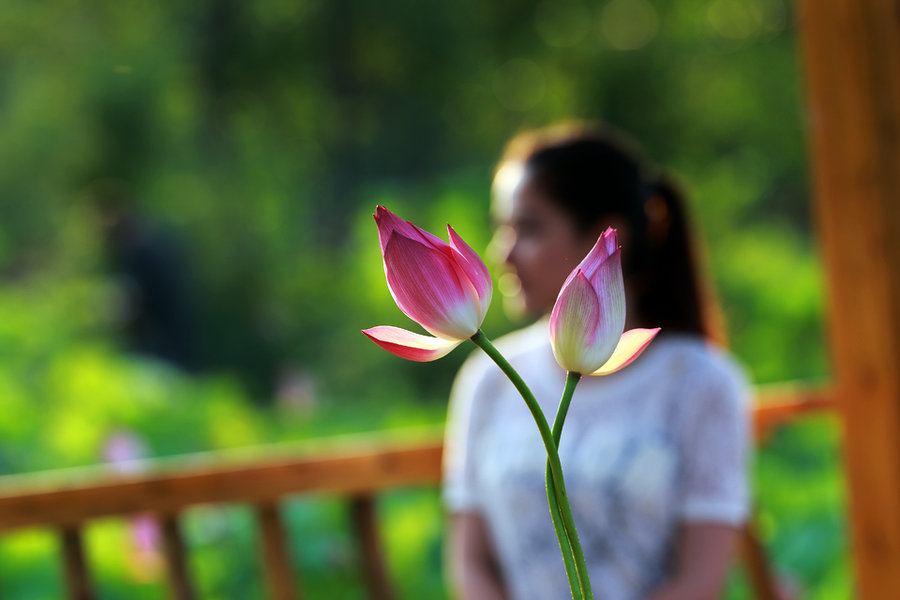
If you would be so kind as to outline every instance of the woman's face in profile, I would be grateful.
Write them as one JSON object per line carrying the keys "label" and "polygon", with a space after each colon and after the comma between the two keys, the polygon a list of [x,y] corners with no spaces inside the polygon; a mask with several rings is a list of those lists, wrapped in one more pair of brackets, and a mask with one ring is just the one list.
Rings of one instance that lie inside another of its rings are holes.
{"label": "woman's face in profile", "polygon": [[492,245],[517,278],[525,310],[529,315],[541,315],[551,311],[565,278],[575,268],[588,252],[595,240],[591,236],[580,233],[575,227],[571,217],[534,183],[527,174],[522,174],[514,185],[507,185],[506,190],[498,189],[495,195],[494,211],[498,226]]}

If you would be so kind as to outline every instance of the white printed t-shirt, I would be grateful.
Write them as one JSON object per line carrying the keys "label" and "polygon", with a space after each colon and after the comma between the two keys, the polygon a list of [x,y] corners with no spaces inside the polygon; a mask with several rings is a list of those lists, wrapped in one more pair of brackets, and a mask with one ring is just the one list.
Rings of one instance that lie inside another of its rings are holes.
{"label": "white printed t-shirt", "polygon": [[[748,387],[740,370],[728,356],[698,337],[683,335],[659,336],[635,362],[618,373],[601,377],[583,377],[576,389],[562,435],[560,454],[568,494],[596,600],[641,600],[668,575],[676,526],[688,522],[717,523],[739,526],[747,516]],[[464,364],[453,386],[446,439],[444,501],[450,513],[477,513],[485,519],[509,592],[514,600],[551,600],[571,598],[562,559],[549,514],[544,481],[546,455],[537,428],[523,400],[496,365],[480,349]],[[499,340],[497,346],[529,385],[552,425],[566,375],[554,360],[549,342],[546,319]]]}

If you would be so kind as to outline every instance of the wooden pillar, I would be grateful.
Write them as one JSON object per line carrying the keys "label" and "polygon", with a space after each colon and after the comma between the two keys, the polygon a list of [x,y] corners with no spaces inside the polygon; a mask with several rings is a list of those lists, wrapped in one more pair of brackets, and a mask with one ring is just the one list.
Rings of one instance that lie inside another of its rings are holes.
{"label": "wooden pillar", "polygon": [[844,422],[846,471],[858,597],[864,600],[900,599],[900,0],[799,0],[805,60],[818,218],[827,270],[833,367],[839,410]]}

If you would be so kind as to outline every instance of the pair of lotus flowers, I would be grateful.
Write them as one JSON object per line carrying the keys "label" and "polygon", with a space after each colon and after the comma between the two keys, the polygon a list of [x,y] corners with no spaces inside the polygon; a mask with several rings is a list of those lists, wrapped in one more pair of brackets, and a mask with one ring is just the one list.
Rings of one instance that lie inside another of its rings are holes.
{"label": "pair of lotus flowers", "polygon": [[[378,206],[375,214],[387,283],[393,298],[401,311],[433,335],[428,336],[391,326],[377,326],[362,332],[384,349],[405,359],[422,362],[436,360],[478,333],[491,301],[493,288],[489,272],[481,258],[447,225],[449,243]],[[565,280],[551,314],[549,329],[552,350],[559,365],[568,372],[584,375],[606,375],[628,366],[646,347],[660,329],[633,329],[625,332],[625,298],[620,249],[617,244],[616,231],[610,228],[605,231],[588,254]]]}

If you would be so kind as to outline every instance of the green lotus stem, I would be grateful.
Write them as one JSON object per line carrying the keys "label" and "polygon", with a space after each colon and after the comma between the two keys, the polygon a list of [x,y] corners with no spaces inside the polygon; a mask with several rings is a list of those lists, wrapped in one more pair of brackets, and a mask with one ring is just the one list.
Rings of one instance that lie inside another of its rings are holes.
{"label": "green lotus stem", "polygon": [[[556,441],[544,414],[533,394],[520,376],[480,330],[470,339],[490,357],[510,380],[522,396],[536,423],[548,456],[548,467],[550,474],[547,485],[550,510],[560,543],[572,594],[574,600],[593,600],[585,562],[567,497]],[[568,378],[563,398],[567,395],[569,404],[574,389],[574,382],[570,388]],[[558,512],[554,514],[554,503]],[[556,501],[549,500],[550,496]]]}
{"label": "green lotus stem", "polygon": [[572,545],[565,527],[553,487],[554,483],[548,465],[546,478],[548,504],[553,524],[563,558],[573,600],[584,600],[581,581],[574,556]]}
{"label": "green lotus stem", "polygon": [[[560,401],[552,430],[552,435],[555,446],[559,448],[563,426],[575,388],[581,377],[578,373],[568,372],[563,393]],[[548,459],[546,471],[546,479],[548,488],[548,503],[550,507],[551,516],[555,525],[561,521],[560,510],[554,495],[549,492],[550,488],[553,484],[551,467]],[[572,556],[571,560],[575,560],[576,555],[583,558],[583,552],[579,544],[576,552],[567,537],[568,549]],[[586,566],[582,562],[581,570],[587,579]]]}
{"label": "green lotus stem", "polygon": [[[563,393],[552,428],[552,435],[555,446],[559,448],[562,429],[575,388],[581,377],[578,373],[568,372]],[[546,482],[548,493],[548,502],[553,523],[558,533],[562,525],[562,519],[556,497],[551,491],[553,484],[551,468],[548,460],[546,471]],[[558,535],[561,546],[566,545],[563,553],[567,571],[575,568],[575,552],[568,537]],[[578,551],[583,557],[583,553],[579,545]],[[587,573],[585,566],[582,572]]]}
{"label": "green lotus stem", "polygon": [[558,448],[564,423],[566,418],[569,406],[576,387],[580,380],[582,375],[578,373],[569,372],[567,375],[564,389],[553,425],[552,434],[554,442]]}

